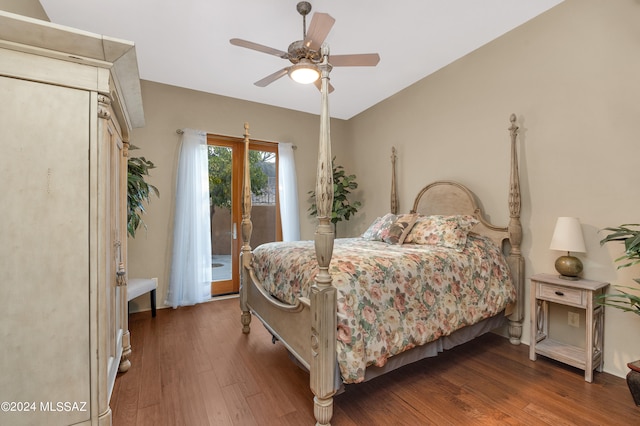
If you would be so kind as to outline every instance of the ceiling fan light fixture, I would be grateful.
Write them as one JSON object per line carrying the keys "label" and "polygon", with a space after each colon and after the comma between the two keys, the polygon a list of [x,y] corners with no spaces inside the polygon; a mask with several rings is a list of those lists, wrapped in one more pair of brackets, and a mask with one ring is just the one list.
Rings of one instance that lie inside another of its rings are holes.
{"label": "ceiling fan light fixture", "polygon": [[307,59],[301,59],[298,63],[290,67],[288,73],[291,79],[298,83],[303,84],[309,84],[314,82],[320,77],[320,73],[318,67]]}

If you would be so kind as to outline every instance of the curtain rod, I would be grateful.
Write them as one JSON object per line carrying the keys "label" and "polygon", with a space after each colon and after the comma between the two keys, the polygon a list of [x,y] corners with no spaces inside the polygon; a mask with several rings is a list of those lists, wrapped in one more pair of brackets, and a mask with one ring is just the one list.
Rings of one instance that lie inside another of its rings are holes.
{"label": "curtain rod", "polygon": [[[176,133],[180,135],[184,134],[184,131],[181,129],[176,129]],[[292,147],[295,151],[297,149],[297,145],[293,144],[292,143]],[[282,142],[272,141],[261,141],[263,142],[280,143]],[[225,136],[228,137],[242,139],[236,136]],[[223,136],[222,134],[221,136]]]}

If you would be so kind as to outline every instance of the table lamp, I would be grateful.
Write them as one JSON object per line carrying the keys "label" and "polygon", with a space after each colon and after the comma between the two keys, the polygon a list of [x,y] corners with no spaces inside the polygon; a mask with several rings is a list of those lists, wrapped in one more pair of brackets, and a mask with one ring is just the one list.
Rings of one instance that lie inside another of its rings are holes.
{"label": "table lamp", "polygon": [[561,256],[556,260],[555,265],[556,270],[560,273],[560,278],[571,280],[577,280],[583,269],[582,262],[576,257],[570,255],[570,252],[575,252],[586,253],[585,245],[580,222],[578,218],[574,217],[559,217],[557,220],[549,249],[568,252],[566,256]]}

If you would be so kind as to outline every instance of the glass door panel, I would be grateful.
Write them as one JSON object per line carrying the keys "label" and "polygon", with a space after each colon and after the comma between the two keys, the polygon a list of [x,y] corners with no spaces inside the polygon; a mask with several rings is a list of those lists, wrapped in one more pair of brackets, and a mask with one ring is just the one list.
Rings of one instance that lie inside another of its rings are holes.
{"label": "glass door panel", "polygon": [[[212,256],[211,264],[212,270],[212,281],[211,286],[212,296],[234,293],[238,293],[240,284],[239,271],[239,252],[242,244],[239,226],[242,220],[242,185],[245,147],[242,139],[231,138],[220,136],[208,135],[209,183]],[[263,243],[281,240],[281,231],[277,191],[277,144],[251,144],[249,153],[252,194],[252,227],[251,246],[256,247]]]}
{"label": "glass door panel", "polygon": [[232,272],[234,265],[235,238],[237,238],[237,227],[233,218],[232,201],[234,194],[233,180],[234,176],[233,162],[234,150],[233,146],[212,145],[208,144],[210,209],[212,256],[211,264],[212,270],[212,296],[234,292],[233,276]]}
{"label": "glass door panel", "polygon": [[279,217],[277,194],[277,158],[276,151],[270,150],[260,147],[260,149],[250,149],[251,178],[252,196],[252,207],[251,216],[253,227],[251,241],[251,246],[256,247],[261,244],[276,241],[281,239],[278,232]]}

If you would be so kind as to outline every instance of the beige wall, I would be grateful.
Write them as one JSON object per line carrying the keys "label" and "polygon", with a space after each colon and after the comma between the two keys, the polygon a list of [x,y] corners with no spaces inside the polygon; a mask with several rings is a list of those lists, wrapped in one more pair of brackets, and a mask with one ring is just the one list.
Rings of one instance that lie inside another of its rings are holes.
{"label": "beige wall", "polygon": [[[509,136],[507,131],[509,113],[516,112],[521,130],[519,143],[524,235],[523,249],[527,275],[554,271],[554,259],[561,254],[548,249],[557,216],[579,216],[582,222],[588,253],[579,255],[585,266],[584,277],[625,285],[631,284],[631,276],[640,276],[640,269],[615,271],[613,247],[600,247],[598,229],[619,224],[639,222],[640,188],[638,180],[640,97],[640,2],[633,0],[568,0],[555,8],[357,116],[349,121],[351,158],[363,192],[363,216],[351,223],[360,233],[372,219],[388,210],[388,176],[379,171],[388,169],[390,148],[394,144],[398,150],[400,210],[409,211],[414,196],[424,184],[437,179],[452,179],[466,184],[480,197],[489,216],[497,224],[508,223],[507,193]],[[640,358],[640,317],[607,308],[605,328],[605,370],[620,376],[626,374],[626,362]],[[529,342],[528,308],[523,341]]]}

